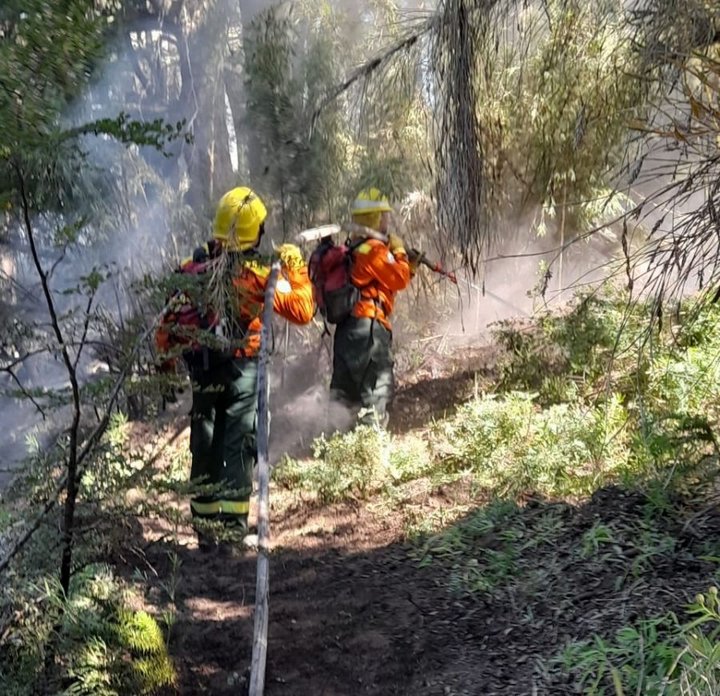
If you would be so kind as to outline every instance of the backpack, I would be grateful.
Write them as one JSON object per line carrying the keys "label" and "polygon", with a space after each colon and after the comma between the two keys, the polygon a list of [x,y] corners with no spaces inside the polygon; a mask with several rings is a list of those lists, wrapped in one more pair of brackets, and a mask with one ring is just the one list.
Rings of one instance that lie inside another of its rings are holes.
{"label": "backpack", "polygon": [[339,324],[351,315],[353,308],[360,298],[360,290],[351,282],[352,254],[355,249],[362,241],[337,245],[329,237],[322,240],[311,256],[308,265],[309,273],[313,288],[314,299],[325,321],[330,324]]}
{"label": "backpack", "polygon": [[[180,348],[184,359],[189,366],[201,365],[205,370],[227,358],[221,349],[208,347],[208,334],[217,334],[221,331],[219,314],[208,306],[202,307],[192,298],[190,293],[182,289],[176,289],[170,300],[170,307],[163,322],[172,327],[169,332],[169,346]],[[184,263],[175,271],[179,274],[198,277],[206,273],[213,259],[214,247],[210,246],[208,251],[201,247],[195,251],[191,260]]]}

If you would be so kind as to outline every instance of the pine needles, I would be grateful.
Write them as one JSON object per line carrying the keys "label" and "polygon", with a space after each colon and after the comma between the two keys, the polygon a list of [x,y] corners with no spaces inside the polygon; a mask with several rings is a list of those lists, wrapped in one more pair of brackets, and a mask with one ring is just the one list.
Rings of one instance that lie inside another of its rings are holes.
{"label": "pine needles", "polygon": [[[640,200],[630,218],[649,228],[647,245],[633,260],[633,273],[643,291],[655,298],[658,318],[664,306],[679,299],[688,292],[709,287],[714,291],[720,280],[720,268],[718,263],[720,210],[720,51],[716,43],[720,38],[720,9],[714,4],[663,0],[635,14],[634,42],[641,60],[640,73],[650,95],[645,119],[631,123],[642,143],[638,157],[628,165],[626,173]],[[717,294],[710,293],[704,299],[717,301]]]}
{"label": "pine needles", "polygon": [[483,68],[480,58],[481,47],[490,36],[489,25],[493,8],[498,4],[496,0],[445,0],[431,38],[431,45],[435,99],[435,161],[436,171],[435,194],[437,199],[440,225],[450,242],[457,244],[462,251],[463,259],[475,273],[479,259],[492,247],[496,236],[492,221],[494,189],[494,171],[489,165],[487,149],[487,131],[478,118],[477,106],[480,96],[477,91],[476,73]]}

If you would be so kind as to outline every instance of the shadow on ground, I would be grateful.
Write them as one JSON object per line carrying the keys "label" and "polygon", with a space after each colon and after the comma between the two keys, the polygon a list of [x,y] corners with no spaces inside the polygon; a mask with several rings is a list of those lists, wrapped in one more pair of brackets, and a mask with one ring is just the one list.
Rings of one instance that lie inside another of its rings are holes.
{"label": "shadow on ground", "polygon": [[413,370],[408,370],[400,376],[390,412],[389,430],[396,433],[403,433],[413,429],[425,427],[434,420],[450,416],[464,403],[475,397],[481,392],[495,389],[498,381],[498,349],[494,344],[459,346],[450,354],[443,354],[426,351],[422,365]]}
{"label": "shadow on ground", "polygon": [[[270,620],[266,695],[273,696],[415,695],[419,696],[557,694],[579,693],[558,667],[547,669],[547,662],[569,641],[598,633],[609,636],[618,628],[638,618],[678,611],[713,580],[714,564],[699,559],[720,532],[720,515],[708,510],[690,522],[668,517],[648,525],[645,497],[607,487],[582,506],[534,500],[511,514],[506,523],[470,536],[463,553],[419,564],[417,551],[433,539],[407,544],[396,540],[371,550],[357,551],[358,530],[367,525],[369,542],[374,531],[366,509],[345,510],[355,524],[309,528],[298,537],[298,548],[276,548],[271,559]],[[147,548],[147,558],[158,573],[147,600],[152,603],[171,574],[170,551],[176,551],[180,560],[177,589],[178,614],[170,644],[179,674],[179,694],[242,694],[243,675],[250,662],[253,625],[252,607],[255,582],[255,555],[234,559],[200,553],[196,547],[157,543]],[[588,534],[603,524],[616,536],[616,546],[587,547]],[[463,586],[470,568],[491,578],[487,589],[469,594]],[[538,543],[508,547],[508,528],[543,536]],[[277,529],[306,528],[307,510],[280,522]],[[477,510],[447,530],[454,535],[472,525]],[[511,559],[498,574],[490,567],[505,550]]]}

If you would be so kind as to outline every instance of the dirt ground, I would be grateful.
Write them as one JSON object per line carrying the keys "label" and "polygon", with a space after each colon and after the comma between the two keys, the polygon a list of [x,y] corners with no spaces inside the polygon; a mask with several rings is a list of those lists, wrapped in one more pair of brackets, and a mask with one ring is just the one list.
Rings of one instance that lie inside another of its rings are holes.
{"label": "dirt ground", "polygon": [[[421,566],[404,536],[401,511],[379,511],[371,504],[317,507],[273,489],[273,541],[266,695],[271,696],[348,696],[357,694],[439,696],[543,694],[549,696],[578,693],[560,669],[547,662],[569,641],[599,633],[607,636],[634,619],[678,611],[712,581],[715,565],[698,557],[707,554],[706,543],[720,534],[720,517],[715,509],[704,509],[682,524],[669,517],[658,532],[676,541],[641,565],[631,544],[612,556],[583,558],[577,551],[587,531],[600,522],[619,530],[641,523],[646,505],[643,497],[609,487],[578,507],[561,502],[529,500],[521,512],[528,519],[550,511],[562,524],[563,531],[551,551],[525,560],[510,589],[487,594],[457,595],[448,590],[447,568],[437,563]],[[145,601],[159,612],[168,607],[168,595],[174,594],[178,613],[170,635],[170,649],[179,674],[177,694],[243,694],[252,650],[256,557],[253,551],[238,559],[200,551],[189,529],[175,534],[153,521],[145,521],[142,560],[150,585]],[[396,428],[417,427],[451,403],[450,394],[471,393],[485,364],[480,354],[476,365],[442,379],[441,398],[423,382],[409,382],[400,389],[399,401],[418,405]],[[504,542],[491,535],[478,542],[492,549]],[[438,494],[432,503],[439,506],[454,502]]]}
{"label": "dirt ground", "polygon": [[[377,519],[365,508],[342,506],[322,510],[292,509],[276,522],[271,567],[271,590],[266,693],[270,696],[347,696],[357,694],[433,696],[563,694],[578,693],[558,670],[541,668],[567,641],[599,633],[607,635],[629,621],[680,609],[697,592],[706,590],[713,571],[712,563],[696,560],[698,540],[720,533],[720,516],[712,512],[696,522],[692,531],[675,530],[679,542],[671,554],[659,556],[648,570],[617,585],[624,572],[611,563],[578,560],[574,553],[583,533],[599,520],[616,524],[618,520],[635,521],[642,515],[643,500],[614,488],[600,492],[584,506],[575,507],[560,503],[529,504],[526,515],[554,509],[564,520],[566,530],[555,554],[538,560],[538,568],[557,566],[543,590],[516,587],[512,593],[493,596],[454,596],[447,589],[447,578],[440,566],[418,567],[393,519]],[[179,694],[242,694],[252,650],[255,553],[236,559],[199,552],[191,535],[181,535],[173,549],[179,556],[176,597],[179,614],[169,644],[179,672]],[[164,597],[172,572],[166,543],[150,546],[146,557],[158,575],[147,600]],[[498,540],[487,537],[482,543],[491,546]]]}

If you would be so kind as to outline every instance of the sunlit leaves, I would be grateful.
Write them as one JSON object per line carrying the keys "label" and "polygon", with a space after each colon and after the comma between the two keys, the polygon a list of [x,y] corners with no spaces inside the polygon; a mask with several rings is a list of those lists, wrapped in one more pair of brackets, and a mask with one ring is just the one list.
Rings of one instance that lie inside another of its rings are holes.
{"label": "sunlit leaves", "polygon": [[167,123],[160,118],[150,122],[132,119],[129,114],[122,112],[115,118],[104,118],[84,125],[70,132],[74,135],[109,135],[124,144],[132,144],[140,146],[149,146],[161,151],[167,143],[183,136],[188,143],[191,139],[190,135],[184,132],[186,120],[178,121],[175,125]]}

